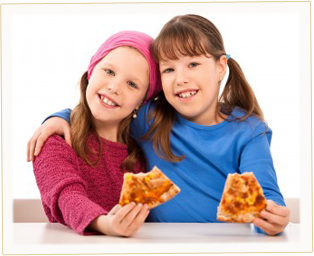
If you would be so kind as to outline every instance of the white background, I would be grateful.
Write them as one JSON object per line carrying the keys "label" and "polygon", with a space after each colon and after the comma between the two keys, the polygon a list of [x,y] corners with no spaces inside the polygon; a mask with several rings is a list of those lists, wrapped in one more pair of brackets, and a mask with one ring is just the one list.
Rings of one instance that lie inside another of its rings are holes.
{"label": "white background", "polygon": [[[300,197],[307,205],[311,189],[310,135],[311,135],[310,55],[309,3],[276,3],[221,3],[193,4],[121,5],[28,5],[2,6],[2,81],[3,177],[5,216],[5,224],[12,215],[6,212],[13,198],[39,198],[31,164],[26,163],[26,143],[34,131],[48,114],[67,107],[74,107],[78,98],[77,83],[81,75],[86,69],[91,57],[106,38],[117,31],[128,29],[143,31],[155,37],[164,23],[174,16],[179,14],[194,13],[207,17],[218,27],[224,39],[226,49],[241,66],[256,94],[269,125],[273,129],[272,152],[280,187],[284,197]],[[308,219],[312,213],[310,209],[301,212],[301,220]],[[303,230],[311,227],[302,225]],[[208,251],[199,248],[194,251]],[[306,206],[301,203],[301,209]]]}
{"label": "white background", "polygon": [[232,11],[232,4],[166,4],[148,5],[143,3],[140,10],[137,5],[57,5],[3,6],[3,11],[9,8],[15,9],[11,17],[9,38],[4,37],[4,40],[10,40],[9,48],[2,47],[4,52],[10,51],[9,62],[5,59],[3,64],[8,63],[10,68],[10,86],[12,91],[11,106],[5,106],[11,109],[12,131],[12,148],[13,198],[39,198],[39,194],[32,171],[32,164],[26,162],[26,145],[29,138],[47,115],[68,107],[73,108],[78,100],[78,81],[88,65],[91,57],[107,37],[121,30],[139,30],[156,37],[164,24],[175,15],[190,13],[202,15],[211,20],[219,29],[224,39],[226,51],[240,64],[251,85],[264,112],[266,120],[273,131],[272,153],[280,187],[285,197],[299,197],[300,193],[300,85],[300,18],[298,12],[284,12],[275,9],[270,12],[268,7],[276,5],[258,4],[244,4],[241,12]]}

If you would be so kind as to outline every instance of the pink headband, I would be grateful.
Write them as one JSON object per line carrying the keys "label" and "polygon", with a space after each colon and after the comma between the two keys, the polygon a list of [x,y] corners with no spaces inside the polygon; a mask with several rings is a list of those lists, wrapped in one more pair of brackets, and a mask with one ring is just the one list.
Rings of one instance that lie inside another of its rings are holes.
{"label": "pink headband", "polygon": [[115,34],[110,37],[102,44],[98,50],[91,59],[88,69],[88,81],[96,64],[100,61],[112,50],[118,47],[125,46],[130,46],[135,48],[144,55],[147,61],[149,66],[149,86],[147,94],[145,101],[149,100],[151,97],[156,95],[161,89],[160,75],[158,65],[154,60],[150,50],[151,45],[154,39],[144,33],[135,31],[122,31]]}

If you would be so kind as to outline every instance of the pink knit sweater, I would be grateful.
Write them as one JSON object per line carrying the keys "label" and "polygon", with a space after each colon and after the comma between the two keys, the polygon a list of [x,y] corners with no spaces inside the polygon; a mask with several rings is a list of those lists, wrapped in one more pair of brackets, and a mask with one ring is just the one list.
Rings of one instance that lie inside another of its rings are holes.
{"label": "pink knit sweater", "polygon": [[[91,167],[81,158],[77,156],[75,152],[61,137],[54,135],[49,138],[44,145],[40,154],[35,159],[33,166],[37,184],[40,191],[42,201],[45,212],[50,222],[58,222],[68,226],[82,235],[100,234],[97,232],[86,230],[87,226],[97,217],[103,214],[107,214],[119,201],[123,180],[123,173],[120,168],[123,161],[128,156],[127,146],[121,143],[117,143],[102,139],[103,149],[103,153],[101,159],[96,167]],[[93,149],[98,149],[98,141],[94,135],[90,135],[88,139],[88,146]]]}

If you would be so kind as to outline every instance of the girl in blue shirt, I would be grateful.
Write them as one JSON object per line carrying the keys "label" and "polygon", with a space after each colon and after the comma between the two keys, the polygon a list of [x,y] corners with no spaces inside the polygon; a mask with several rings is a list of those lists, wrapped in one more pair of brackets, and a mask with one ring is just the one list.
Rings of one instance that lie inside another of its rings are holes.
{"label": "girl in blue shirt", "polygon": [[[279,189],[270,150],[272,131],[265,123],[262,110],[238,63],[226,53],[221,35],[215,25],[205,18],[197,15],[184,15],[175,17],[165,24],[153,45],[154,56],[159,65],[163,90],[155,100],[144,105],[138,112],[131,125],[131,134],[143,150],[147,161],[147,171],[156,165],[176,184],[181,188],[181,193],[170,201],[151,210],[148,221],[161,222],[218,222],[216,218],[217,210],[222,194],[227,175],[231,173],[253,172],[263,189],[267,202],[267,207],[253,222],[258,230],[271,236],[282,232],[289,222],[290,211],[285,206],[283,197]],[[53,133],[65,134],[65,138],[70,144],[69,124],[58,118],[50,118],[36,132],[28,144],[28,160],[35,150],[35,156],[39,153],[43,142]],[[229,66],[229,75],[224,90],[219,98],[220,85]],[[70,110],[68,109],[51,115],[69,120]]]}

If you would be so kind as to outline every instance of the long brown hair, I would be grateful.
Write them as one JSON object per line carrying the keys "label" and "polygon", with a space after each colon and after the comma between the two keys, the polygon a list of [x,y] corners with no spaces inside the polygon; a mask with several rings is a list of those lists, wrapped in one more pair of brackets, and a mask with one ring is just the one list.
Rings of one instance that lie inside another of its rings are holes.
{"label": "long brown hair", "polygon": [[[221,56],[226,55],[222,36],[214,24],[205,18],[197,15],[184,15],[175,17],[165,24],[160,33],[153,43],[153,54],[155,59],[158,63],[162,60],[170,59],[175,60],[179,59],[178,55],[191,56],[207,55],[210,53],[217,62]],[[252,89],[246,79],[242,70],[239,65],[233,58],[229,58],[228,62],[229,70],[229,76],[224,89],[218,101],[219,103],[216,109],[218,115],[223,118],[221,111],[230,115],[234,108],[238,107],[246,111],[246,115],[240,118],[234,117],[233,120],[245,121],[250,115],[254,115],[264,121],[263,113],[259,105]],[[155,102],[155,107],[150,113],[149,120],[154,120],[148,132],[144,135],[143,139],[152,139],[154,150],[160,157],[168,161],[178,162],[185,158],[176,156],[172,153],[170,143],[170,133],[176,117],[176,111],[167,101],[162,91]]]}
{"label": "long brown hair", "polygon": [[[86,96],[86,91],[88,84],[88,72],[86,71],[81,78],[80,85],[80,100],[78,105],[74,109],[71,114],[71,130],[72,146],[76,153],[82,158],[91,166],[96,166],[100,159],[103,152],[102,149],[102,141],[96,131],[92,121],[92,114],[90,109],[87,103]],[[139,160],[144,161],[144,156],[143,158],[142,152],[130,135],[130,123],[132,119],[132,112],[130,115],[120,122],[118,130],[118,135],[117,142],[123,143],[127,145],[129,153],[127,157],[123,162],[121,167],[123,171],[129,171],[133,172],[136,164]],[[98,151],[92,151],[88,146],[87,142],[89,134],[94,134],[98,140],[99,146]],[[96,155],[96,161],[91,160],[95,158]],[[145,166],[137,166],[142,168]]]}

